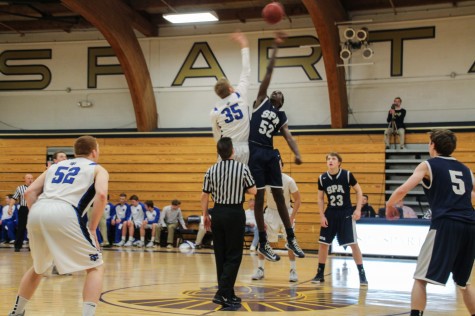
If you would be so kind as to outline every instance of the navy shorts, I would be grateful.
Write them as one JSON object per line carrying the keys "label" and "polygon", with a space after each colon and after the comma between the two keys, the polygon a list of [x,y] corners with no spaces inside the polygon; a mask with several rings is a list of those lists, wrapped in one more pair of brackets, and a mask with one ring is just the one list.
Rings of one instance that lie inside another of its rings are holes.
{"label": "navy shorts", "polygon": [[340,246],[355,244],[357,240],[356,234],[355,223],[352,218],[353,210],[354,209],[350,208],[346,210],[325,210],[325,216],[328,222],[328,227],[321,227],[319,241],[321,243],[330,245],[336,236]]}
{"label": "navy shorts", "polygon": [[414,279],[423,280],[434,284],[445,285],[451,272],[456,284],[461,287],[465,287],[469,280],[474,262],[475,254],[475,225],[446,218],[432,222],[431,228],[421,249],[418,260]]}
{"label": "navy shorts", "polygon": [[263,189],[266,185],[273,187],[282,188],[282,175],[279,163],[280,159],[278,150],[264,147],[251,143],[249,143],[250,152],[249,167],[256,184],[257,189]]}

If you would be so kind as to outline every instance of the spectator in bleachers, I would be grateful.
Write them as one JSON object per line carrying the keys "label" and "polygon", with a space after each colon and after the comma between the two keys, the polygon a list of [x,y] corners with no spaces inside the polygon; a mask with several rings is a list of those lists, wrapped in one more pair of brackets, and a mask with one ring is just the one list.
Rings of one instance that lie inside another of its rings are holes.
{"label": "spectator in bleachers", "polygon": [[187,229],[180,207],[181,203],[179,200],[175,199],[176,200],[171,201],[171,205],[165,206],[161,212],[160,221],[160,226],[163,228],[167,228],[168,232],[167,241],[167,248],[169,249],[173,248],[174,237],[175,231],[178,226],[178,221],[182,225],[183,229]]}
{"label": "spectator in bleachers", "polygon": [[[363,196],[362,203],[361,214],[361,218],[365,217],[367,218],[372,217],[372,218],[376,217],[376,213],[374,209],[368,202],[368,195],[364,194]],[[353,209],[356,210],[356,206],[354,206]]]}
{"label": "spectator in bleachers", "polygon": [[394,130],[399,136],[400,145],[400,149],[404,149],[405,139],[405,126],[404,121],[406,114],[406,110],[401,106],[402,100],[400,97],[396,97],[394,100],[390,110],[389,110],[387,118],[388,128],[385,130],[384,135],[386,149],[389,149],[390,145],[390,138]]}
{"label": "spectator in bleachers", "polygon": [[154,244],[156,231],[159,231],[158,227],[158,223],[160,216],[160,210],[158,207],[154,207],[154,202],[148,199],[145,203],[146,207],[145,217],[140,228],[140,242],[138,246],[142,248],[145,243],[145,234],[147,229],[151,230],[151,240],[147,243],[146,248],[150,248],[154,247]]}
{"label": "spectator in bleachers", "polygon": [[131,209],[130,211],[130,206],[127,202],[126,204],[127,196],[125,193],[121,193],[119,197],[119,203],[115,205],[115,216],[111,223],[112,226],[115,226],[115,246],[123,246],[125,243],[127,228],[126,222],[130,219]]}
{"label": "spectator in bleachers", "polygon": [[18,213],[17,215],[18,209],[18,205],[14,205],[12,215],[8,212],[10,201],[14,195],[9,194],[5,196],[5,206],[0,208],[0,242],[3,243],[7,242],[14,243],[15,239],[16,228]]}
{"label": "spectator in bleachers", "polygon": [[[140,229],[142,225],[145,218],[146,207],[143,203],[139,202],[139,199],[137,195],[132,195],[130,198],[130,216],[128,220],[123,224],[127,226],[128,236],[128,241],[124,245],[125,247],[129,247],[133,245],[143,247],[143,244],[140,244],[140,240],[135,241],[135,231]],[[122,236],[122,240],[124,240],[125,235],[123,232]]]}
{"label": "spectator in bleachers", "polygon": [[245,233],[253,233],[254,237],[250,247],[250,251],[256,251],[256,248],[258,244],[259,238],[259,233],[256,222],[254,213],[254,209],[255,201],[252,197],[248,202],[248,208],[245,212],[246,216],[246,220]]}

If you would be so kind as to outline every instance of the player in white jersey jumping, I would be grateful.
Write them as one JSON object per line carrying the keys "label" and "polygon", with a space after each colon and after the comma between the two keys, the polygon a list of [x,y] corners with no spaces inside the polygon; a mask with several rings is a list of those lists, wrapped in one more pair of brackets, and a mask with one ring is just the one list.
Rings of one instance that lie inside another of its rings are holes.
{"label": "player in white jersey jumping", "polygon": [[213,136],[216,142],[223,137],[231,137],[235,152],[234,160],[247,164],[249,159],[249,148],[248,144],[249,132],[249,123],[250,119],[249,112],[249,107],[247,97],[250,78],[250,57],[248,39],[242,32],[235,32],[231,38],[241,45],[242,69],[238,86],[234,89],[227,78],[221,78],[215,85],[215,92],[221,99],[210,113],[212,124]]}
{"label": "player in white jersey jumping", "polygon": [[[31,253],[33,265],[23,276],[13,309],[9,315],[24,315],[27,302],[31,299],[42,278],[42,274],[54,263],[61,274],[85,270],[87,273],[83,290],[83,316],[94,315],[102,289],[103,271],[103,262],[96,234],[96,230],[103,213],[107,200],[108,182],[109,176],[107,171],[97,163],[99,156],[99,145],[96,139],[90,136],[82,136],[76,140],[74,145],[75,159],[62,161],[53,165],[33,182],[24,194],[30,210],[27,229],[29,233]],[[92,215],[86,227],[82,217],[89,206],[94,200]]]}

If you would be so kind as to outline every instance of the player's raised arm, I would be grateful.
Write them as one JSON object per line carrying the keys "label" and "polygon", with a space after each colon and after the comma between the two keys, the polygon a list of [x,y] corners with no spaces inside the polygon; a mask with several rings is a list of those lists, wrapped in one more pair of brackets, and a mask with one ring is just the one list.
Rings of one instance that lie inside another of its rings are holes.
{"label": "player's raised arm", "polygon": [[277,32],[274,42],[271,58],[267,67],[267,70],[264,78],[260,85],[257,97],[253,107],[257,108],[267,96],[267,90],[269,86],[275,64],[276,54],[277,56],[278,47],[284,40],[286,36],[284,32]]}

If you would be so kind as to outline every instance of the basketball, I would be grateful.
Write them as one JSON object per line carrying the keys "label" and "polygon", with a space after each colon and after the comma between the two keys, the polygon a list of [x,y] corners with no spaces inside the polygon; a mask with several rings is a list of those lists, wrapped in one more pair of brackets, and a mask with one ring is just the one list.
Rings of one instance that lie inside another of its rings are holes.
{"label": "basketball", "polygon": [[285,13],[284,8],[281,3],[277,2],[271,2],[264,7],[262,11],[262,16],[265,21],[269,24],[275,24],[281,21],[284,16]]}
{"label": "basketball", "polygon": [[389,220],[398,220],[400,217],[400,213],[398,209],[396,207],[392,206],[387,206],[386,209],[386,219]]}

